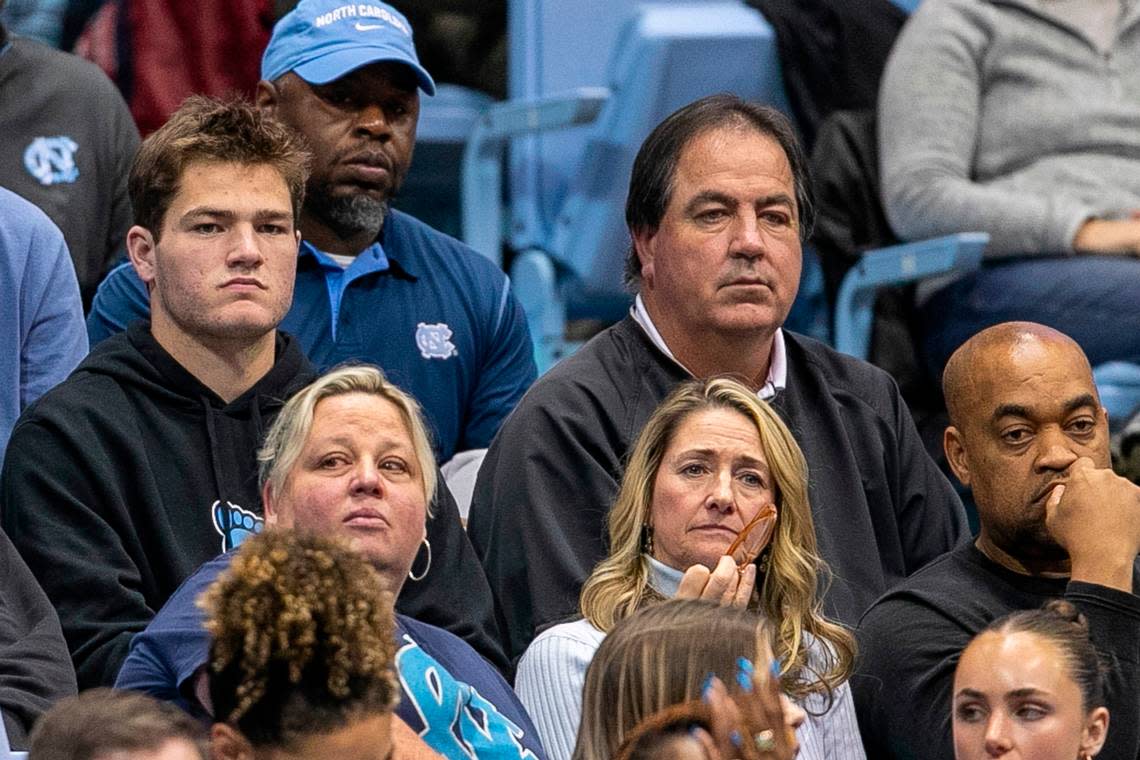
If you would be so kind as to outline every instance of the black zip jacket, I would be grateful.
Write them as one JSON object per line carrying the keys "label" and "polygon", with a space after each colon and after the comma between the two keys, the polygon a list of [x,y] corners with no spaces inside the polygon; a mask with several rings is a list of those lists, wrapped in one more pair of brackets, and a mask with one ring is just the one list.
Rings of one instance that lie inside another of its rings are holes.
{"label": "black zip jacket", "polygon": [[[202,563],[238,544],[260,522],[261,508],[255,454],[270,423],[287,398],[314,378],[311,366],[292,337],[278,333],[275,366],[247,392],[228,404],[173,359],[153,338],[146,322],[135,322],[126,332],[101,343],[67,380],[26,410],[13,431],[0,477],[0,505],[3,526],[57,609],[82,688],[112,684],[134,633],[141,631],[178,585]],[[456,632],[500,666],[490,592],[445,487],[429,529],[436,572],[424,582],[406,584],[397,606],[401,612]]]}

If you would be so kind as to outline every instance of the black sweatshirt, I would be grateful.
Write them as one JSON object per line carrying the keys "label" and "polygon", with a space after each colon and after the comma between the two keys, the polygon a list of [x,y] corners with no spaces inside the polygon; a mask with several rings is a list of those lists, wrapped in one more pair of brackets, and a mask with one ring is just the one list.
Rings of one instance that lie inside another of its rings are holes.
{"label": "black sweatshirt", "polygon": [[[688,373],[658,350],[630,317],[603,332],[536,382],[505,422],[481,466],[467,530],[487,572],[508,638],[508,654],[517,658],[540,628],[574,615],[581,586],[594,565],[606,555],[606,520],[631,446],[656,407]],[[852,626],[865,609],[885,590],[969,536],[963,508],[951,486],[926,453],[897,387],[885,372],[815,341],[785,332],[787,387],[772,401],[804,452],[809,469],[809,491],[820,552],[836,576],[825,597],[828,612]]]}
{"label": "black sweatshirt", "polygon": [[[1096,760],[1136,760],[1140,755],[1140,597],[1094,584],[1017,574],[991,561],[972,544],[967,544],[939,559],[877,601],[861,620],[858,632],[860,651],[858,670],[851,682],[867,757],[885,760],[954,760],[950,721],[953,676],[961,651],[978,632],[995,619],[1014,611],[1040,608],[1049,599],[1064,597],[1078,607],[1089,620],[1091,638],[1109,666],[1106,693],[1111,718],[1106,742]],[[1134,588],[1140,588],[1140,569],[1134,571]]]}
{"label": "black sweatshirt", "polygon": [[0,707],[10,743],[15,750],[27,747],[27,738],[35,719],[60,698],[76,693],[75,675],[55,611],[7,536],[0,532]]}
{"label": "black sweatshirt", "polygon": [[[146,322],[135,322],[126,332],[101,343],[67,380],[26,410],[13,431],[0,477],[0,504],[3,526],[56,607],[75,664],[80,688],[112,684],[133,634],[142,630],[178,585],[202,563],[235,546],[261,518],[256,452],[272,419],[289,396],[314,378],[312,368],[292,337],[278,333],[275,366],[251,388],[228,405],[172,358],[153,338]],[[491,596],[446,487],[440,489],[437,517],[429,522],[435,582],[406,583],[397,605],[401,612],[454,631],[494,661],[497,652]]]}

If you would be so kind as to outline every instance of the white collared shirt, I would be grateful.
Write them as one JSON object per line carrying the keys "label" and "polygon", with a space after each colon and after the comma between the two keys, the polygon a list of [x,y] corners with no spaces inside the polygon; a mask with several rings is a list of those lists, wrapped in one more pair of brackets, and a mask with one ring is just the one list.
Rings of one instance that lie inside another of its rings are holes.
{"label": "white collared shirt", "polygon": [[[786,387],[787,375],[786,351],[782,328],[777,328],[774,334],[768,375],[764,384],[757,392],[759,398],[766,401],[771,399]],[[691,375],[694,375],[689,369],[679,362],[669,348],[653,323],[644,305],[642,297],[638,294],[630,311],[632,317],[645,332],[653,344],[671,360]]]}

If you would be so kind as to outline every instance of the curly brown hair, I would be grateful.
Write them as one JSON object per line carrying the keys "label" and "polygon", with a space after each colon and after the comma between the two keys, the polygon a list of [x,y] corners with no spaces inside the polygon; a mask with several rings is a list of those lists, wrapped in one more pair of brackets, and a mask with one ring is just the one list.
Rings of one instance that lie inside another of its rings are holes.
{"label": "curly brown hair", "polygon": [[216,719],[235,727],[255,746],[285,746],[300,737],[337,730],[366,715],[391,711],[399,697],[393,667],[396,646],[392,597],[381,578],[366,560],[337,541],[277,528],[246,540],[228,569],[197,601],[207,616],[206,627],[212,637],[209,667],[209,689]]}

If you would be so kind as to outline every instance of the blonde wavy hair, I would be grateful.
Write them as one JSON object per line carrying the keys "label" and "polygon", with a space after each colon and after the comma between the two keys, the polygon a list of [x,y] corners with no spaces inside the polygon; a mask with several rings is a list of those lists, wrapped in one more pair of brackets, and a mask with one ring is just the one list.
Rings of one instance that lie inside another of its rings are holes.
{"label": "blonde wavy hair", "polygon": [[259,466],[259,484],[263,489],[267,484],[272,493],[280,493],[303,450],[311,428],[316,407],[322,400],[352,393],[360,393],[377,396],[395,405],[399,410],[410,435],[418,464],[429,517],[437,485],[437,465],[419,403],[388,380],[379,368],[362,364],[342,366],[329,371],[291,397],[273,422],[257,455]]}
{"label": "blonde wavy hair", "polygon": [[[784,422],[754,391],[730,377],[717,377],[680,384],[660,405],[644,427],[630,455],[620,489],[608,519],[610,555],[595,567],[581,591],[580,608],[584,618],[604,633],[646,604],[660,601],[662,597],[648,585],[649,564],[642,552],[642,529],[650,520],[655,483],[664,455],[681,424],[693,414],[714,408],[738,412],[755,425],[773,480],[778,519],[769,548],[768,572],[757,577],[760,583],[757,608],[774,626],[773,651],[782,664],[780,681],[785,692],[798,699],[814,693],[826,694],[829,702],[835,688],[852,674],[856,640],[846,628],[823,617],[820,579],[828,577],[828,568],[819,556],[807,487],[807,466],[802,453]],[[825,657],[810,665],[805,633],[820,642]]]}

